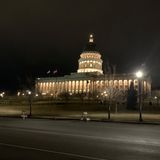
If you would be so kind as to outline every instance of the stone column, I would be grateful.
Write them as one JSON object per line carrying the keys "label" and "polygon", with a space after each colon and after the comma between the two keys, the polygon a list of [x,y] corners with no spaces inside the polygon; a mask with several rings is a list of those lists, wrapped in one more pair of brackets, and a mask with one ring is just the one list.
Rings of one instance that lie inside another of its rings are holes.
{"label": "stone column", "polygon": [[72,84],[73,86],[72,82],[73,82],[71,79],[71,92],[72,94],[73,87]]}
{"label": "stone column", "polygon": [[80,88],[80,82],[79,79],[77,85],[78,83],[78,93],[81,93],[79,92]]}
{"label": "stone column", "polygon": [[84,80],[82,80],[82,93],[84,93]]}

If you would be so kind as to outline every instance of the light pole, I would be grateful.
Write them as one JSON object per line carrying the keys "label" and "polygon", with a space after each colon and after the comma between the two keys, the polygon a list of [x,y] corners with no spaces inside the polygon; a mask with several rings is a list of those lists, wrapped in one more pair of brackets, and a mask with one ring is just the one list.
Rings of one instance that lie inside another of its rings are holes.
{"label": "light pole", "polygon": [[110,114],[111,110],[110,106],[111,104],[110,99],[110,95],[108,95],[106,91],[102,92],[101,94],[103,98],[103,101],[104,105],[107,105],[107,97],[108,99],[108,120],[110,120]]}
{"label": "light pole", "polygon": [[29,100],[28,98],[29,102],[29,115],[31,118],[32,112],[32,94],[31,96],[32,92],[30,91],[26,92],[28,93],[28,96]]}
{"label": "light pole", "polygon": [[139,99],[138,97],[139,105],[139,121],[142,122],[143,121],[142,114],[142,84],[143,72],[142,71],[138,71],[137,73],[136,71],[136,76],[138,80],[138,95]]}
{"label": "light pole", "polygon": [[156,100],[156,104],[158,108],[158,103],[159,99],[156,95],[154,98]]}

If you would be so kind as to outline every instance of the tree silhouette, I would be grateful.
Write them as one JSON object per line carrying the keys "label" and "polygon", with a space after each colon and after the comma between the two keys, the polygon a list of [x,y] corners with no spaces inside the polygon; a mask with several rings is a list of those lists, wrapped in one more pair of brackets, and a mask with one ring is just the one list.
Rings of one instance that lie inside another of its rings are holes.
{"label": "tree silhouette", "polygon": [[134,88],[134,84],[135,83],[131,82],[130,87],[128,91],[127,100],[127,109],[131,109],[132,110],[136,108],[137,98],[137,92]]}

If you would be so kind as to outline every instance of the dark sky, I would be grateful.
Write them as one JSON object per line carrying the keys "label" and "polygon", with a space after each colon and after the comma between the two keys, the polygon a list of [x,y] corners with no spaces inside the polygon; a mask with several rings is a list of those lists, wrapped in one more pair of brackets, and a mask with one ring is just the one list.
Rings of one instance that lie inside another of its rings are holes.
{"label": "dark sky", "polygon": [[117,73],[123,73],[134,72],[141,64],[145,64],[147,70],[152,76],[154,86],[160,86],[160,4],[160,0],[77,0],[6,0],[0,3],[0,70],[1,74],[0,81],[0,89],[15,89],[26,85],[30,79],[34,80],[35,77],[46,76],[46,71],[58,69],[58,75],[62,75],[77,71],[79,55],[83,49],[88,37],[88,33],[94,33],[96,40],[97,46],[101,52],[104,62],[108,61],[112,64],[116,64],[117,68]]}

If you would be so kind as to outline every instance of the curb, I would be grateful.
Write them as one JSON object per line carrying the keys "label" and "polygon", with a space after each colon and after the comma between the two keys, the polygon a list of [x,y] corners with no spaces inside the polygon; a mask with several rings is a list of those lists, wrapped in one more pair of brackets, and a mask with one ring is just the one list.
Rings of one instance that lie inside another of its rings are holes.
{"label": "curb", "polygon": [[[80,120],[80,118],[63,117],[58,117],[44,116],[31,116],[25,119],[41,119],[56,120],[60,120],[58,121],[62,120],[75,121],[91,122],[96,122],[111,123],[116,123],[131,124],[139,124],[154,125],[160,125],[160,122],[143,121],[142,122],[138,121],[128,121],[120,120],[116,120],[110,119],[112,120],[102,119],[96,119],[84,120]],[[22,117],[20,116],[0,116],[0,118],[15,118],[22,119]]]}
{"label": "curb", "polygon": [[90,122],[88,121],[93,122],[98,122],[113,123],[122,123],[126,124],[124,123],[129,124],[139,124],[154,125],[160,125],[160,122],[143,121],[142,122],[136,121],[126,121],[122,120],[124,121],[118,120],[114,120],[110,119],[112,120],[102,119],[96,119],[84,120],[80,120],[80,118],[76,118],[62,117],[49,117],[37,116],[33,116],[29,118],[34,119],[44,119],[59,120],[66,120],[75,121],[79,121]]}

